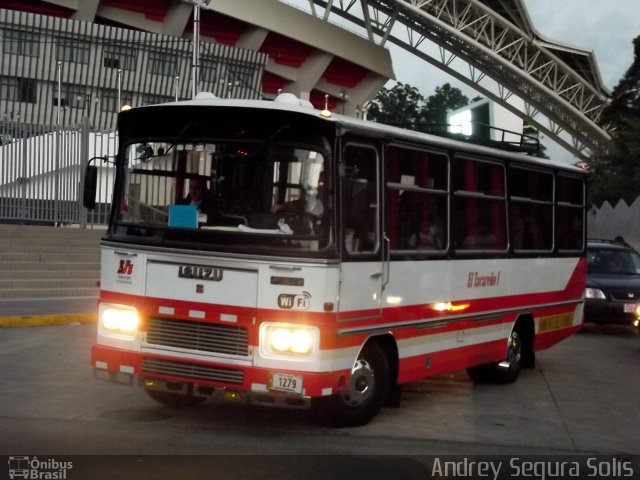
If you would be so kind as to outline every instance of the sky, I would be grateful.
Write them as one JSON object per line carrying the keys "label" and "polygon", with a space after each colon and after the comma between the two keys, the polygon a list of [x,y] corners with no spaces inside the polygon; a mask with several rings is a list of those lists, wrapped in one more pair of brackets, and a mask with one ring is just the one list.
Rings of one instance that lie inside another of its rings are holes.
{"label": "sky", "polygon": [[[599,71],[605,88],[612,90],[631,65],[633,58],[633,39],[640,35],[640,0],[542,0],[524,0],[534,27],[545,39],[594,52]],[[392,48],[392,58],[396,80],[417,87],[425,98],[432,95],[436,87],[447,82],[461,89],[468,95],[474,92],[446,74],[441,72],[434,67],[428,67],[428,75],[423,68],[415,68],[418,61],[414,56],[400,49]]]}
{"label": "sky", "polygon": [[[526,7],[535,30],[547,40],[586,50],[593,51],[603,84],[608,90],[612,90],[624,75],[633,62],[633,39],[640,35],[640,0],[524,0]],[[397,81],[417,87],[421,94],[425,97],[432,95],[437,87],[447,82],[463,91],[469,98],[476,96],[478,92],[435,68],[425,64],[425,68],[416,68],[418,60],[412,55],[398,48],[392,48],[392,59]],[[543,143],[548,149],[548,154],[557,159],[573,163],[577,160],[570,154],[550,140],[542,138]]]}
{"label": "sky", "polygon": [[[604,86],[610,91],[614,88],[633,62],[633,39],[640,35],[640,0],[523,0],[535,30],[547,40],[594,52],[597,66]],[[434,94],[435,88],[447,82],[463,91],[471,99],[479,94],[474,90],[433,66],[426,63],[406,51],[387,43],[391,53],[393,66],[397,81],[416,87],[425,98]],[[573,163],[577,159],[548,139],[543,139],[543,143],[552,157]],[[307,0],[284,0],[301,6]],[[391,87],[394,82],[390,82],[386,87]]]}
{"label": "sky", "polygon": [[631,65],[633,58],[633,39],[640,35],[640,0],[635,0],[525,0],[534,28],[548,39],[594,51],[600,73],[606,87],[612,90]]}

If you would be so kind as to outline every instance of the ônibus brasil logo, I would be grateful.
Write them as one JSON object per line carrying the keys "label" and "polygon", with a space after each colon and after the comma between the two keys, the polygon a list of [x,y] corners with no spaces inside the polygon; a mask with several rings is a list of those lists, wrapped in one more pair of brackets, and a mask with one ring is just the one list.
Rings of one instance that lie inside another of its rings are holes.
{"label": "\u00f4nibus brasil logo", "polygon": [[308,310],[310,306],[311,294],[305,291],[300,294],[280,294],[277,299],[278,307],[282,309],[303,310]]}
{"label": "\u00f4nibus brasil logo", "polygon": [[72,461],[60,461],[52,458],[42,459],[38,459],[38,457],[18,456],[10,456],[8,460],[9,478],[13,480],[17,478],[37,480],[67,480],[67,472],[73,468]]}

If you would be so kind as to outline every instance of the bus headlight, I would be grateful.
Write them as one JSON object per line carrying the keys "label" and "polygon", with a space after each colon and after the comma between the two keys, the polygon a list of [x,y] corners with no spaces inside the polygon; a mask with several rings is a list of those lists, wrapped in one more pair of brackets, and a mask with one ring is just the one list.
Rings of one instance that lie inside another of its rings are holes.
{"label": "bus headlight", "polygon": [[137,308],[123,305],[105,304],[101,304],[99,310],[99,324],[102,330],[106,333],[121,335],[129,337],[133,337],[137,334],[140,320]]}
{"label": "bus headlight", "polygon": [[586,288],[585,291],[585,298],[590,299],[606,300],[606,297],[602,290],[594,288]]}
{"label": "bus headlight", "polygon": [[263,323],[260,329],[260,346],[262,354],[271,355],[280,355],[284,354],[303,355],[309,355],[318,349],[319,341],[319,331],[316,327],[295,325],[291,324],[269,323]]}

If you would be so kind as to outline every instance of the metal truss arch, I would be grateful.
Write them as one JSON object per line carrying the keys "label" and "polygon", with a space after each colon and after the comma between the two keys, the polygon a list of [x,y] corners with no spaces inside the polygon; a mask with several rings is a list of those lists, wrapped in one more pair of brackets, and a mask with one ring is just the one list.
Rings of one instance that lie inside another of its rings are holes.
{"label": "metal truss arch", "polygon": [[[348,28],[357,27],[362,35],[381,46],[388,42],[400,47],[448,74],[511,111],[552,139],[578,158],[586,161],[594,153],[606,152],[610,147],[610,135],[597,123],[609,100],[609,94],[602,85],[596,70],[595,75],[589,75],[564,61],[570,57],[572,47],[559,46],[545,41],[534,30],[521,0],[309,0],[310,12],[317,17],[336,23],[348,23]],[[512,94],[522,99],[525,107],[517,108],[507,101]]]}

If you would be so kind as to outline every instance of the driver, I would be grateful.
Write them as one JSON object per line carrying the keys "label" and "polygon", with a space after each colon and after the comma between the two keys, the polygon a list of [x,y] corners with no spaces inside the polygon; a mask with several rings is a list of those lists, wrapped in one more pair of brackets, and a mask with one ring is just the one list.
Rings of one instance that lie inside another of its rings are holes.
{"label": "driver", "polygon": [[302,189],[302,195],[299,199],[287,202],[283,204],[274,204],[271,209],[271,212],[275,213],[284,210],[291,210],[301,212],[303,211],[311,214],[317,217],[321,217],[324,212],[324,208],[322,200],[324,196],[324,175],[321,173],[318,180],[318,184],[315,194],[310,191],[310,189]]}

